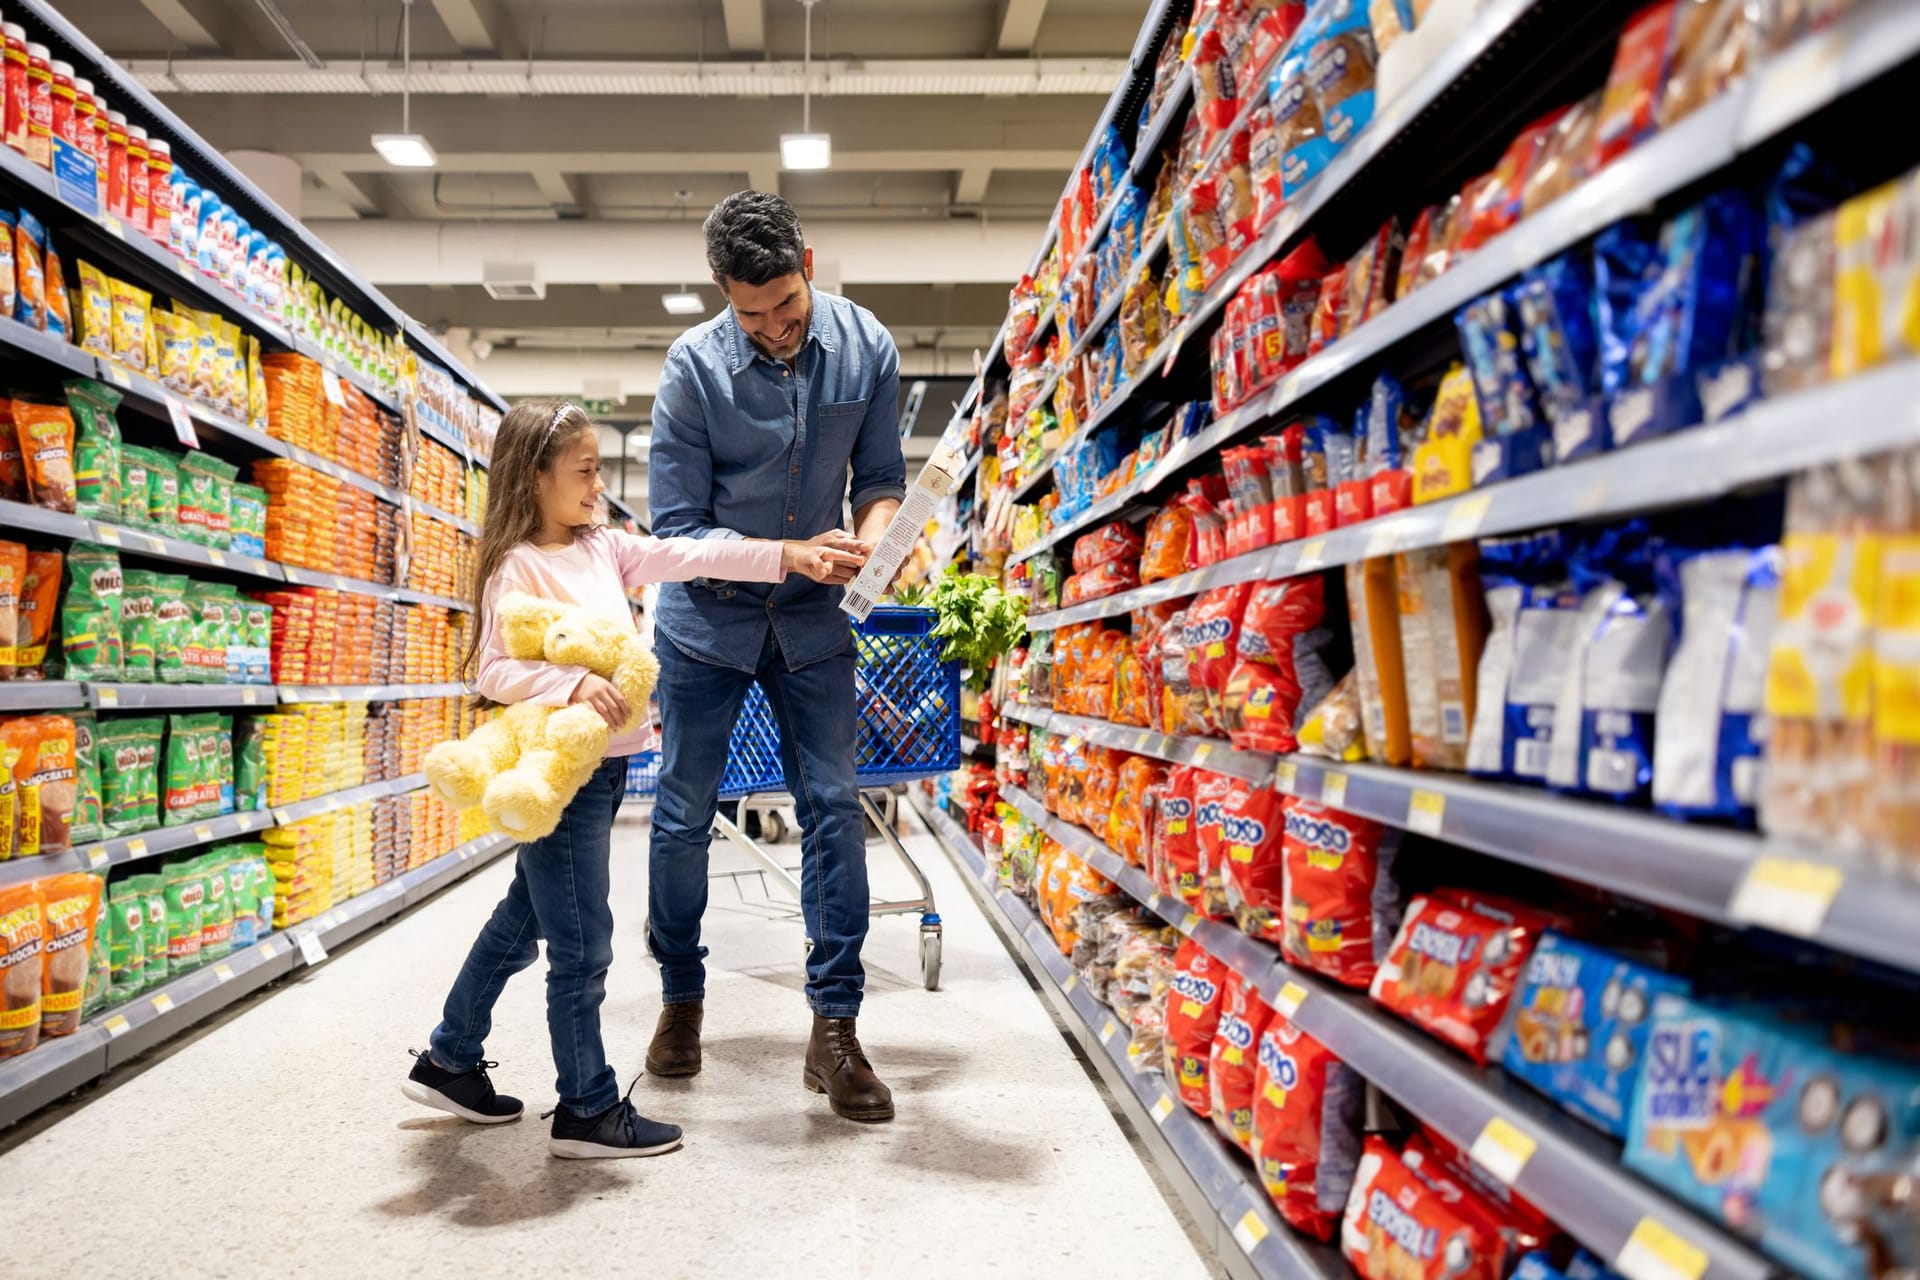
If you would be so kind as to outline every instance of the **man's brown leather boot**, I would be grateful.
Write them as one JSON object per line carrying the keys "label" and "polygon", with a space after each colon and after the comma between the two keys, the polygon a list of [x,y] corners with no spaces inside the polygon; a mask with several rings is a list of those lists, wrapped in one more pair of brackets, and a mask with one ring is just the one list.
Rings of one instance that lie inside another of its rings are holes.
{"label": "man's brown leather boot", "polygon": [[667,1005],[663,1009],[645,1059],[646,1072],[663,1077],[681,1077],[695,1075],[701,1070],[702,1060],[700,1039],[704,1006],[702,1000]]}
{"label": "man's brown leather boot", "polygon": [[864,1122],[890,1121],[895,1115],[890,1089],[878,1079],[858,1042],[854,1018],[826,1018],[815,1014],[806,1059],[803,1082],[809,1090],[827,1095],[832,1111],[847,1119]]}

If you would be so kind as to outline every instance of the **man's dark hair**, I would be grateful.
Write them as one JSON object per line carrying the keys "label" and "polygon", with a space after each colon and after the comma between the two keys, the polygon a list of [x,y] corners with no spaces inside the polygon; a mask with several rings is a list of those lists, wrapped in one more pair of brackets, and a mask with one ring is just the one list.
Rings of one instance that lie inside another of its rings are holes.
{"label": "man's dark hair", "polygon": [[794,207],[777,194],[743,190],[722,200],[715,206],[704,223],[707,259],[711,270],[717,277],[757,287],[777,278],[800,273],[804,270],[804,239],[800,221]]}

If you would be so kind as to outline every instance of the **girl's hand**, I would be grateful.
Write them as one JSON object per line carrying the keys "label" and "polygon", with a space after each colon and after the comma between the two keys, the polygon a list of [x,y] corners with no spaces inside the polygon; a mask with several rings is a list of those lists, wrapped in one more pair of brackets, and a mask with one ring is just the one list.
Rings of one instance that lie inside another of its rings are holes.
{"label": "girl's hand", "polygon": [[798,572],[816,582],[828,585],[847,585],[857,576],[871,552],[872,546],[837,528],[805,541],[786,540],[782,542],[782,570],[787,574]]}
{"label": "girl's hand", "polygon": [[603,677],[589,673],[577,685],[570,700],[570,704],[585,704],[591,706],[607,723],[611,729],[617,731],[627,723],[632,714],[629,704],[617,687]]}

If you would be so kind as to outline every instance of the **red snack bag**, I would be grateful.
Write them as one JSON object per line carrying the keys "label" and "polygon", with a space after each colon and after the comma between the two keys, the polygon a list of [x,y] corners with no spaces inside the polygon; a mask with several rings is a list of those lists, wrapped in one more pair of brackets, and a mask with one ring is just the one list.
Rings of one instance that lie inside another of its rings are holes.
{"label": "red snack bag", "polygon": [[1149,792],[1156,786],[1164,784],[1167,769],[1146,757],[1132,756],[1119,769],[1106,829],[1106,841],[1124,860],[1137,867],[1146,864],[1148,821],[1146,803]]}
{"label": "red snack bag", "polygon": [[1365,1280],[1500,1280],[1503,1245],[1479,1216],[1448,1203],[1445,1196],[1426,1185],[1383,1137],[1369,1136],[1366,1142],[1342,1225],[1341,1246],[1349,1262]]}
{"label": "red snack bag", "polygon": [[1380,965],[1371,987],[1372,998],[1472,1057],[1480,1065],[1487,1063],[1486,1041],[1501,1020],[1516,983],[1540,934],[1553,918],[1526,908],[1492,915],[1505,905],[1487,898],[1473,898],[1457,890],[1438,890],[1412,900],[1386,960]]}
{"label": "red snack bag", "polygon": [[1374,979],[1397,922],[1397,894],[1392,868],[1403,834],[1371,820],[1303,800],[1295,800],[1286,811],[1283,856],[1285,880],[1285,919],[1280,944],[1288,961],[1357,988],[1367,988]]}
{"label": "red snack bag", "polygon": [[1233,778],[1200,769],[1196,776],[1194,806],[1201,888],[1199,909],[1210,918],[1221,919],[1232,918],[1225,883],[1227,853],[1224,826],[1226,803],[1233,787]]}
{"label": "red snack bag", "polygon": [[1195,791],[1198,771],[1189,766],[1177,766],[1170,771],[1167,792],[1161,802],[1155,831],[1162,888],[1171,893],[1191,909],[1199,909],[1201,897],[1201,878],[1195,819]]}
{"label": "red snack bag", "polygon": [[1231,915],[1243,933],[1277,945],[1280,940],[1285,904],[1284,818],[1291,800],[1272,788],[1235,779],[1225,804],[1222,826],[1225,843],[1225,891]]}
{"label": "red snack bag", "polygon": [[1208,1074],[1213,1124],[1223,1137],[1250,1155],[1251,1149],[1258,1041],[1274,1011],[1260,999],[1256,984],[1244,982],[1237,972],[1229,971],[1225,981],[1222,1007],[1211,1051]]}
{"label": "red snack bag", "polygon": [[1165,1060],[1166,1074],[1182,1102],[1202,1118],[1210,1115],[1212,1099],[1208,1076],[1213,1041],[1221,1011],[1224,981],[1232,971],[1191,939],[1183,941],[1176,958],[1176,971],[1167,995]]}
{"label": "red snack bag", "polygon": [[1318,573],[1257,585],[1250,593],[1236,644],[1236,662],[1229,676],[1224,700],[1225,724],[1236,748],[1280,752],[1297,751],[1296,729],[1300,719],[1330,692],[1336,680],[1326,658],[1336,639],[1326,624],[1324,577]]}
{"label": "red snack bag", "polygon": [[1124,559],[1137,561],[1143,546],[1143,539],[1140,533],[1122,521],[1114,521],[1091,533],[1082,536],[1075,541],[1072,559],[1074,572],[1083,573],[1111,562]]}
{"label": "red snack bag", "polygon": [[1657,0],[1634,14],[1622,33],[1605,89],[1595,138],[1592,168],[1597,171],[1650,135],[1656,128],[1656,110],[1666,78],[1676,0]]}
{"label": "red snack bag", "polygon": [[1305,535],[1304,506],[1308,485],[1303,463],[1304,427],[1297,423],[1285,428],[1280,434],[1263,437],[1261,443],[1267,454],[1269,480],[1273,496],[1270,519],[1273,542],[1281,544]]}
{"label": "red snack bag", "polygon": [[1314,240],[1310,239],[1272,268],[1279,285],[1283,353],[1280,360],[1281,372],[1289,370],[1305,360],[1310,352],[1314,318],[1320,296],[1322,279],[1328,274],[1329,266]]}
{"label": "red snack bag", "polygon": [[1228,552],[1235,556],[1271,543],[1271,491],[1266,450],[1258,445],[1230,447],[1223,452],[1223,468],[1232,498],[1235,513],[1229,527]]}
{"label": "red snack bag", "polygon": [[1210,722],[1206,732],[1217,733],[1222,725],[1227,687],[1237,655],[1240,627],[1252,589],[1251,583],[1213,589],[1201,596],[1188,614],[1182,636],[1187,652],[1188,678],[1195,689],[1204,692]]}
{"label": "red snack bag", "polygon": [[1188,490],[1175,500],[1193,514],[1193,528],[1188,568],[1197,568],[1216,563],[1226,556],[1226,521],[1220,510],[1220,505],[1228,500],[1225,478],[1216,474],[1189,480]]}
{"label": "red snack bag", "polygon": [[1308,351],[1309,355],[1317,354],[1343,336],[1349,326],[1348,318],[1345,314],[1346,294],[1345,284],[1347,268],[1343,263],[1322,277],[1313,318],[1311,335]]}
{"label": "red snack bag", "polygon": [[1477,1215],[1500,1240],[1503,1253],[1501,1264],[1503,1272],[1509,1260],[1541,1246],[1559,1233],[1557,1227],[1538,1210],[1489,1173],[1476,1166],[1463,1152],[1430,1127],[1425,1126],[1406,1140],[1401,1159],[1427,1185],[1463,1211]]}
{"label": "red snack bag", "polygon": [[1251,1154],[1267,1192],[1284,1219],[1295,1228],[1324,1241],[1330,1241],[1348,1200],[1360,1155],[1366,1081],[1323,1046],[1275,1012],[1258,1041]]}

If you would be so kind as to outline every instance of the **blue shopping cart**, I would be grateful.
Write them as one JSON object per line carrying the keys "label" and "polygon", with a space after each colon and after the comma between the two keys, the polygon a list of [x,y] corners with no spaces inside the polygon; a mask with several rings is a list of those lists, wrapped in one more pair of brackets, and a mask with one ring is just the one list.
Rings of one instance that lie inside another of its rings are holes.
{"label": "blue shopping cart", "polygon": [[[856,773],[863,811],[912,876],[921,896],[907,900],[875,900],[870,909],[875,916],[919,914],[921,921],[920,960],[925,988],[938,989],[941,964],[941,924],[928,880],[895,832],[892,816],[904,784],[953,772],[962,765],[959,664],[939,658],[945,643],[932,635],[937,616],[929,609],[882,605],[853,627],[856,652]],[[723,800],[738,801],[738,816],[717,815],[714,827],[760,865],[750,873],[724,873],[739,893],[743,874],[772,879],[796,904],[785,915],[799,915],[800,887],[797,872],[769,853],[763,844],[777,843],[788,826],[792,803],[781,766],[778,724],[762,688],[752,686],[732,731],[728,762],[719,793]],[[657,787],[660,756],[649,751],[629,758],[627,796],[650,801]],[[757,820],[758,838],[746,834],[750,816]]]}

